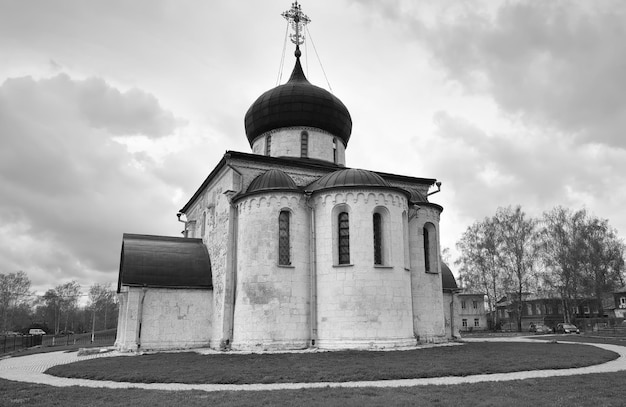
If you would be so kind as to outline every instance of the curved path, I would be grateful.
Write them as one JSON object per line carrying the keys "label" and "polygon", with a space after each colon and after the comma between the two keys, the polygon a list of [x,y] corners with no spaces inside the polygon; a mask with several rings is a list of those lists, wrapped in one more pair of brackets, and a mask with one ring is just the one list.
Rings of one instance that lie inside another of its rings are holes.
{"label": "curved path", "polygon": [[[518,372],[474,375],[461,377],[452,376],[429,378],[349,382],[287,383],[263,384],[193,384],[171,383],[135,383],[65,378],[47,375],[42,372],[52,366],[100,357],[125,356],[116,352],[111,353],[80,356],[75,352],[68,353],[62,352],[45,353],[0,360],[0,378],[16,381],[36,383],[61,387],[74,386],[105,388],[138,388],[142,389],[179,391],[183,390],[220,391],[247,390],[269,390],[338,387],[404,387],[424,385],[442,385],[483,382],[488,381],[504,381],[557,376],[564,376],[597,373],[614,372],[626,370],[626,347],[606,344],[586,343],[583,344],[595,346],[620,354],[617,359],[602,364],[579,368],[538,370]],[[538,342],[539,341],[517,337],[513,338],[481,338],[465,339],[466,342],[501,341],[524,342]]]}

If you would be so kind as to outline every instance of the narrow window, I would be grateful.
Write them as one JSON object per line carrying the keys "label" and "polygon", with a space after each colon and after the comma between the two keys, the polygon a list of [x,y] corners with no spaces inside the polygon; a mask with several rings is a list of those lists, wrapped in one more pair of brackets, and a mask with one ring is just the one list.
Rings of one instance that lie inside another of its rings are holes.
{"label": "narrow window", "polygon": [[468,324],[467,319],[462,319],[462,326],[465,328],[467,328]]}
{"label": "narrow window", "polygon": [[206,226],[206,212],[203,212],[202,219],[201,232],[201,236],[199,237],[203,238],[205,234]]}
{"label": "narrow window", "polygon": [[301,134],[301,157],[305,157],[304,158],[308,157],[308,132],[304,131]]}
{"label": "narrow window", "polygon": [[620,297],[620,308],[626,308],[626,297]]}
{"label": "narrow window", "polygon": [[426,272],[430,272],[430,249],[429,234],[428,230],[425,226],[423,229],[423,238],[424,254],[425,270]]}
{"label": "narrow window", "polygon": [[477,309],[478,308],[478,304],[477,301],[473,301],[473,309]]}
{"label": "narrow window", "polygon": [[350,255],[349,232],[349,217],[347,212],[341,212],[338,216],[338,254],[339,264],[350,264]]}
{"label": "narrow window", "polygon": [[337,155],[337,139],[335,138],[333,138],[333,162],[336,163],[338,162]]}
{"label": "narrow window", "polygon": [[475,318],[474,321],[474,327],[478,327],[480,326],[479,321],[479,319]]}
{"label": "narrow window", "polygon": [[289,211],[281,211],[279,215],[279,265],[291,265],[290,256],[290,215]]}
{"label": "narrow window", "polygon": [[267,135],[269,136],[266,136],[266,140],[265,153],[266,156],[270,156],[271,150],[271,135]]}
{"label": "narrow window", "polygon": [[380,213],[374,213],[373,218],[374,254],[374,264],[379,265],[383,265],[382,252],[382,221]]}
{"label": "narrow window", "polygon": [[461,307],[462,309],[466,309],[466,302],[464,301],[461,302]]}

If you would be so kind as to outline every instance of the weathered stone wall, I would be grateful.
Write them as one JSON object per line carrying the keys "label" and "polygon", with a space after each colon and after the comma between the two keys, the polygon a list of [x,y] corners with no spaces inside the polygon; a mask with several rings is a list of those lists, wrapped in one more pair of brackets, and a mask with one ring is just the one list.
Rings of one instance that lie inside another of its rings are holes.
{"label": "weathered stone wall", "polygon": [[138,350],[138,344],[141,350],[178,349],[208,346],[210,341],[213,294],[211,290],[175,289],[149,288],[145,290],[137,287],[125,287],[125,292],[120,295],[122,301],[124,321],[118,324],[118,334],[116,342],[116,347],[121,350]]}
{"label": "weathered stone wall", "polygon": [[[404,268],[404,236],[401,216],[407,209],[407,197],[394,191],[383,191],[363,189],[346,189],[314,194],[317,279],[317,346],[324,348],[357,348],[406,346],[416,343],[412,331],[410,273]],[[342,211],[349,212],[350,238],[350,265],[338,265],[337,233],[337,214]],[[388,213],[383,220],[383,244],[387,257],[382,267],[374,265],[372,217],[375,211],[383,208]]]}
{"label": "weathered stone wall", "polygon": [[198,198],[187,214],[187,219],[195,222],[196,237],[201,238],[207,247],[211,263],[214,299],[212,307],[213,312],[206,324],[212,326],[211,347],[217,348],[227,346],[232,333],[232,296],[233,292],[231,251],[229,250],[233,233],[232,209],[226,191],[233,191],[238,192],[241,184],[241,176],[230,168],[226,167],[223,172],[217,175]]}
{"label": "weathered stone wall", "polygon": [[[309,278],[308,213],[304,196],[299,193],[276,193],[268,192],[247,197],[237,203],[238,215],[236,295],[234,318],[233,349],[290,349],[307,347],[310,335],[309,308]],[[279,265],[279,227],[278,218],[281,210],[290,211],[290,265]]]}
{"label": "weathered stone wall", "polygon": [[253,153],[265,156],[266,148],[267,135],[271,135],[270,156],[275,157],[285,156],[288,157],[301,157],[301,135],[302,131],[308,131],[308,158],[318,159],[330,162],[334,162],[333,149],[333,139],[337,139],[335,145],[337,152],[337,164],[345,166],[345,148],[341,139],[329,133],[316,128],[306,127],[290,127],[270,131],[265,133],[254,141],[253,146]]}
{"label": "weathered stone wall", "polygon": [[444,320],[446,336],[449,339],[460,338],[461,320],[459,316],[460,308],[460,302],[457,294],[450,292],[444,292],[443,297],[443,302]]}
{"label": "weathered stone wall", "polygon": [[435,246],[434,252],[440,254],[439,237],[439,222],[440,212],[439,208],[428,205],[422,205],[416,213],[412,212],[412,218],[409,224],[411,283],[413,299],[413,324],[415,333],[421,341],[430,342],[439,342],[444,341],[446,336],[444,323],[442,286],[439,254],[431,257],[431,263],[435,265],[430,272],[426,272],[424,251],[423,228],[426,223],[432,224],[436,231],[435,236],[430,236],[430,244]]}

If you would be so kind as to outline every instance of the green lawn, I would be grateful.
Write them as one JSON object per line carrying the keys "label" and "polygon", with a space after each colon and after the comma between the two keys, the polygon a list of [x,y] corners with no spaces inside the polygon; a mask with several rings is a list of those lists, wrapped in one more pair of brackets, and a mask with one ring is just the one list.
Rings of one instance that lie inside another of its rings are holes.
{"label": "green lawn", "polygon": [[[401,388],[327,388],[317,389],[210,393],[198,391],[186,391],[174,392],[134,389],[104,389],[73,387],[64,388],[0,380],[0,406],[94,406],[127,406],[150,407],[182,405],[187,406],[339,406],[343,407],[390,406],[613,406],[623,406],[626,399],[626,371],[622,372],[483,383],[439,386],[420,386]],[[519,344],[474,343],[483,346],[473,348],[469,346],[439,348],[450,352],[439,359],[437,365],[456,364],[456,372],[466,372],[463,365],[474,360],[486,366],[505,364],[506,360],[520,367],[525,363],[527,368],[536,369],[537,360],[529,357],[527,345],[540,352],[540,347],[551,353],[543,359],[562,360],[564,351],[566,360],[574,359],[579,360],[579,354],[596,349],[577,345],[554,344]],[[414,362],[406,352],[386,352],[392,361],[397,355],[403,356],[396,370],[403,369]],[[586,337],[558,337],[559,340],[586,340]],[[492,356],[494,352],[505,352],[507,359]],[[467,355],[457,354],[461,348],[473,350]],[[134,358],[109,358],[118,361],[139,359]],[[514,345],[514,349],[496,346],[494,345]],[[433,368],[422,364],[422,370]],[[339,360],[331,368],[338,369]],[[381,359],[371,358],[379,364]],[[338,352],[323,355],[338,355]],[[205,366],[208,372],[212,366]]]}
{"label": "green lawn", "polygon": [[414,350],[384,352],[356,351],[274,354],[221,354],[201,355],[194,352],[149,354],[140,356],[99,358],[53,367],[46,372],[57,376],[142,383],[165,382],[192,383],[227,383],[232,384],[257,383],[318,382],[338,382],[468,375],[490,373],[499,373],[538,369],[554,369],[587,366],[615,359],[617,354],[593,346],[557,343],[515,343],[479,342],[454,346],[436,347]]}
{"label": "green lawn", "polygon": [[502,382],[492,382],[446,386],[422,386],[402,388],[371,388],[349,389],[326,388],[320,389],[208,393],[199,391],[173,392],[133,389],[99,389],[72,387],[63,388],[5,381],[0,379],[0,406],[53,406],[76,407],[127,406],[142,407],[177,406],[286,406],[305,407],[311,406],[346,407],[389,406],[547,406],[553,407],[570,406],[593,406],[614,407],[623,406],[626,398],[626,371],[617,373],[597,374]]}

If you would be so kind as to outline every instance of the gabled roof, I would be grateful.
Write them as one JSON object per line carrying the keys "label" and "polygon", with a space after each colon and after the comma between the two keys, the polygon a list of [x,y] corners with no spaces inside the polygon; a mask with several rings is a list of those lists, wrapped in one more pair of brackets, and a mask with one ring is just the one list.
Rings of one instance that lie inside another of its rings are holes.
{"label": "gabled roof", "polygon": [[200,239],[148,235],[124,234],[121,253],[118,283],[118,293],[122,286],[132,286],[164,288],[179,288],[212,289],[211,265],[207,249]]}

